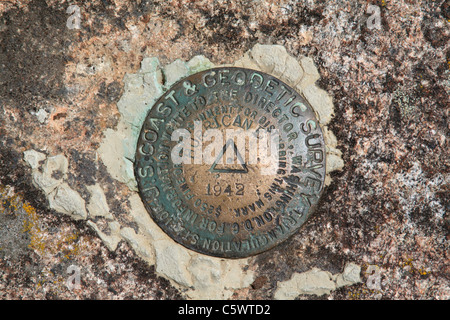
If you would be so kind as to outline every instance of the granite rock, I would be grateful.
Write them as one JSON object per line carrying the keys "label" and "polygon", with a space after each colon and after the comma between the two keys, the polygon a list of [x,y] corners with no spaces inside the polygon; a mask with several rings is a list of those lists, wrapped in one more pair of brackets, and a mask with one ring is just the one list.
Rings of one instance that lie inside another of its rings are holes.
{"label": "granite rock", "polygon": [[[449,66],[448,6],[445,1],[382,1],[371,4],[378,7],[379,16],[368,10],[369,3],[354,1],[261,1],[255,2],[161,1],[94,1],[78,3],[82,13],[80,29],[68,28],[67,1],[18,0],[0,2],[0,65],[7,66],[0,74],[0,190],[1,219],[10,229],[0,232],[0,243],[8,249],[0,251],[0,296],[12,299],[162,299],[199,298],[198,292],[218,298],[274,299],[286,282],[293,279],[285,298],[310,299],[316,295],[300,294],[302,274],[311,271],[323,281],[320,299],[448,299],[450,295],[448,259],[450,218],[448,212],[448,118]],[[167,277],[169,262],[157,265],[158,253],[147,245],[156,239],[167,240],[160,230],[149,225],[134,195],[136,191],[132,167],[135,137],[145,113],[151,105],[150,96],[159,94],[185,71],[195,72],[214,65],[240,65],[258,69],[266,62],[270,72],[281,73],[315,104],[327,141],[327,186],[315,213],[296,235],[281,245],[248,261],[230,264],[214,260],[191,259],[189,270],[180,270],[178,281],[195,289],[187,289]],[[83,269],[81,290],[70,290],[65,284],[71,264]],[[289,54],[281,59],[269,59],[265,45],[276,45],[279,55]],[[46,160],[62,154],[68,161],[55,165]],[[164,76],[164,66],[176,67],[178,75]],[[282,65],[296,60],[300,67],[285,70]],[[245,276],[235,277],[238,270],[245,270]],[[101,186],[104,196],[94,189],[95,185]],[[60,204],[51,209],[50,198]],[[219,275],[231,284],[217,282]],[[205,265],[210,273],[198,272]],[[143,117],[131,116],[138,111]]]}

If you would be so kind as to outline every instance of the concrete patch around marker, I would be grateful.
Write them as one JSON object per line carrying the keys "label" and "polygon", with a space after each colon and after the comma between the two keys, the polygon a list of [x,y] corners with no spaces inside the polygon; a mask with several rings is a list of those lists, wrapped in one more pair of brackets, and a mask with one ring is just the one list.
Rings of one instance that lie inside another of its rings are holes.
{"label": "concrete patch around marker", "polygon": [[274,296],[275,300],[293,300],[300,295],[315,295],[320,296],[328,294],[340,287],[351,285],[361,282],[360,274],[361,268],[357,265],[353,263],[347,263],[342,274],[333,275],[329,272],[314,268],[308,271],[301,273],[294,273],[290,279],[286,281],[278,283]]}
{"label": "concrete patch around marker", "polygon": [[283,73],[282,76],[286,79],[288,83],[291,83],[293,87],[296,87],[299,83],[304,77],[304,72],[302,67],[293,56],[288,55],[286,58],[286,68]]}
{"label": "concrete patch around marker", "polygon": [[137,187],[133,172],[133,163],[125,157],[130,156],[130,145],[137,144],[134,142],[137,138],[129,138],[133,137],[131,127],[126,125],[125,123],[119,123],[118,130],[107,129],[104,133],[105,137],[101,144],[99,149],[97,150],[110,175],[115,179],[127,185],[132,191],[137,191]]}
{"label": "concrete patch around marker", "polygon": [[71,216],[74,220],[83,220],[87,218],[87,212],[84,199],[74,190],[66,182],[69,164],[67,158],[61,154],[48,157],[44,154],[31,149],[24,152],[24,160],[32,169],[32,178],[33,184],[44,192],[48,199],[50,208],[59,213]]}
{"label": "concrete patch around marker", "polygon": [[361,281],[361,277],[360,275],[361,271],[361,267],[353,263],[347,263],[344,268],[344,269],[343,273],[337,275],[336,280],[336,287],[338,288],[354,284],[362,282]]}
{"label": "concrete patch around marker", "polygon": [[32,180],[34,185],[44,191],[47,195],[53,192],[62,182],[66,177],[68,170],[68,162],[64,155],[58,155],[46,158],[48,157],[44,154],[31,149],[24,152],[24,160],[32,169]]}
{"label": "concrete patch around marker", "polygon": [[86,207],[90,217],[102,217],[111,220],[113,219],[113,217],[109,210],[109,207],[107,203],[106,197],[100,185],[96,184],[92,186],[86,186],[91,195],[91,197]]}
{"label": "concrete patch around marker", "polygon": [[38,169],[39,165],[40,167],[40,162],[45,160],[46,159],[46,155],[37,151],[33,150],[28,150],[24,152],[24,159],[27,164],[33,169]]}
{"label": "concrete patch around marker", "polygon": [[214,64],[208,59],[204,56],[202,55],[198,55],[200,56],[195,56],[190,60],[186,64],[189,70],[190,74],[192,74],[206,70],[214,67]]}
{"label": "concrete patch around marker", "polygon": [[140,257],[149,264],[152,265],[155,263],[155,254],[153,249],[150,244],[151,240],[144,235],[140,233],[136,233],[132,228],[126,227],[121,229],[117,234],[127,241],[127,242]]}
{"label": "concrete patch around marker", "polygon": [[49,194],[49,203],[50,207],[56,211],[70,216],[76,220],[83,220],[87,218],[87,212],[85,208],[85,202],[79,194],[75,191],[66,183],[61,183],[54,191]]}
{"label": "concrete patch around marker", "polygon": [[328,124],[331,120],[334,114],[334,109],[332,99],[327,92],[321,89],[314,85],[310,85],[306,87],[302,87],[302,92],[305,97],[312,106],[316,113],[318,117],[320,124],[324,125]]}
{"label": "concrete patch around marker", "polygon": [[156,271],[159,273],[164,275],[179,284],[186,287],[193,287],[192,276],[188,267],[190,265],[191,255],[187,250],[178,245],[176,245],[171,241],[165,240],[163,241],[159,241],[155,247],[156,255]]}
{"label": "concrete patch around marker", "polygon": [[100,238],[107,248],[111,251],[115,251],[118,245],[123,239],[119,236],[118,235],[120,232],[120,227],[119,223],[114,221],[109,223],[110,233],[109,235],[101,231],[99,227],[92,221],[87,221],[87,224],[98,234]]}
{"label": "concrete patch around marker", "polygon": [[166,81],[165,82],[165,88],[169,88],[176,82],[189,74],[189,70],[185,62],[181,61],[180,59],[176,60],[172,63],[164,67],[164,73]]}
{"label": "concrete patch around marker", "polygon": [[261,71],[274,75],[276,77],[280,77],[289,66],[286,65],[286,60],[288,56],[286,49],[282,46],[278,45],[264,45],[256,44],[251,51],[249,55],[256,63]]}
{"label": "concrete patch around marker", "polygon": [[[122,230],[122,234],[136,251],[147,261],[146,252],[154,248],[156,271],[161,275],[171,280],[174,285],[189,288],[187,294],[191,299],[204,298],[226,298],[231,296],[231,290],[248,287],[254,278],[253,272],[242,270],[251,260],[222,260],[205,256],[189,250],[176,243],[163,232],[150,218],[137,194],[132,194],[129,199],[132,206],[132,216],[139,226],[139,232],[150,241],[144,244],[132,230]],[[161,94],[182,77],[213,67],[213,63],[203,56],[197,56],[186,62],[177,60],[166,66],[161,66],[156,57],[146,58],[142,61],[140,70],[134,75],[127,75],[125,79],[125,92],[118,104],[122,118],[114,133],[110,129],[105,132],[105,139],[98,151],[109,172],[113,177],[129,186],[131,191],[136,191],[133,172],[129,169],[133,161],[138,131],[130,128],[127,124],[139,129],[148,111]],[[304,94],[314,109],[320,124],[324,126],[329,123],[333,114],[332,98],[314,84],[320,77],[312,59],[307,57],[293,58],[283,46],[257,45],[242,57],[233,66],[260,70],[278,77]],[[342,167],[341,154],[337,147],[337,142],[332,132],[324,129],[327,142],[327,157],[328,173]],[[140,93],[146,84],[153,84],[150,95]],[[331,178],[327,174],[326,183],[330,184]],[[130,108],[130,102],[138,105]],[[125,140],[128,139],[126,144],[118,143]]]}
{"label": "concrete patch around marker", "polygon": [[[235,290],[249,287],[256,277],[252,269],[252,258],[231,260],[206,256],[189,250],[175,242],[156,225],[147,212],[139,196],[133,170],[133,164],[138,136],[146,115],[156,101],[173,83],[186,76],[214,67],[213,63],[203,56],[196,56],[186,62],[178,60],[163,67],[156,57],[143,58],[140,70],[134,74],[126,74],[124,78],[124,92],[117,105],[121,117],[115,129],[108,128],[104,132],[104,138],[97,151],[100,158],[112,178],[125,184],[129,189],[130,217],[136,224],[138,228],[122,227],[109,210],[105,194],[99,185],[87,186],[90,197],[86,203],[78,193],[67,184],[68,161],[63,155],[49,156],[34,150],[24,151],[24,160],[32,169],[33,183],[46,193],[52,208],[57,212],[71,216],[75,220],[84,219],[99,236],[109,250],[114,251],[120,241],[126,241],[139,256],[150,265],[155,265],[156,273],[168,279],[191,299],[229,299]],[[336,138],[327,126],[333,115],[332,97],[314,84],[320,77],[312,59],[307,57],[293,58],[283,46],[257,45],[231,66],[250,68],[274,75],[303,94],[315,110],[319,122],[323,128],[327,151],[327,171],[326,184],[331,183],[330,172],[341,169],[343,165]],[[354,282],[356,271],[350,268],[337,278],[326,272],[314,268],[308,274],[294,275],[290,282],[280,283],[275,297],[293,298],[302,292],[308,294],[323,294],[333,290],[338,286]],[[96,219],[106,219],[109,230],[102,230],[95,224]]]}

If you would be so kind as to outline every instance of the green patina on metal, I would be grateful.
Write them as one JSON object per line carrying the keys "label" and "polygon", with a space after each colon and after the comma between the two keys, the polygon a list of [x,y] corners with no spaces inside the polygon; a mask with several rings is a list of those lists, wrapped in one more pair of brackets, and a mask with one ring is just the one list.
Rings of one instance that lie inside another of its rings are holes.
{"label": "green patina on metal", "polygon": [[[209,255],[227,258],[241,258],[257,254],[272,248],[296,232],[311,214],[316,206],[324,187],[325,171],[325,147],[322,132],[311,106],[301,95],[277,78],[259,71],[243,68],[223,67],[206,70],[187,77],[174,84],[154,105],[148,113],[142,127],[138,141],[135,162],[135,174],[140,195],[151,217],[173,239],[188,248]],[[278,137],[276,154],[268,161],[250,141],[251,137],[262,133]],[[188,138],[190,152],[171,152],[181,144],[180,133]],[[184,162],[175,161],[174,156],[184,156]],[[234,134],[230,140],[229,132]]]}

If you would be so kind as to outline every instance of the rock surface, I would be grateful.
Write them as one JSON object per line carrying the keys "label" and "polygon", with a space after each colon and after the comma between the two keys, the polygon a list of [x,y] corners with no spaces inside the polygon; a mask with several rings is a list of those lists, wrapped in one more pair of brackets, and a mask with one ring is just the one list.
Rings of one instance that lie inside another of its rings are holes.
{"label": "rock surface", "polygon": [[[1,298],[71,299],[169,299],[209,297],[216,298],[284,298],[309,299],[319,295],[323,299],[450,299],[448,182],[449,30],[450,11],[445,1],[425,1],[418,4],[409,1],[375,2],[381,16],[373,16],[366,1],[310,1],[306,4],[290,0],[249,2],[171,1],[93,1],[80,3],[80,28],[74,28],[66,9],[72,2],[51,0],[19,0],[0,3],[0,125],[0,221],[5,227],[0,230],[0,294]],[[135,183],[132,177],[133,137],[148,106],[146,102],[184,74],[213,66],[237,63],[260,69],[265,66],[275,75],[284,74],[311,101],[328,99],[333,109],[316,109],[326,134],[330,176],[318,210],[297,234],[281,245],[250,260],[235,263],[186,254],[169,247],[188,267],[177,270],[163,252],[167,240],[159,229],[153,227],[135,195]],[[72,290],[66,285],[71,265],[81,269],[81,286]],[[265,54],[266,45],[275,45],[282,62]],[[295,59],[302,68],[284,68]],[[162,247],[148,247],[153,241]]]}

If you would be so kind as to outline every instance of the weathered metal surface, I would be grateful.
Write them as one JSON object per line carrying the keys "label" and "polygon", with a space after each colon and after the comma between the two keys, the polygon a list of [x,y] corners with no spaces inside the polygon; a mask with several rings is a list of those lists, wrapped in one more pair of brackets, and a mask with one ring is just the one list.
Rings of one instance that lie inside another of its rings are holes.
{"label": "weathered metal surface", "polygon": [[[322,133],[313,111],[308,103],[300,94],[278,79],[262,72],[243,68],[222,67],[208,70],[187,77],[174,84],[155,104],[149,112],[141,129],[136,152],[135,173],[141,198],[154,221],[173,239],[188,248],[209,255],[228,258],[241,258],[260,253],[274,247],[296,232],[311,214],[317,203],[324,187],[325,169],[325,147]],[[250,142],[257,132],[278,136],[276,161],[269,161],[259,147],[261,139],[255,140],[258,147]],[[191,153],[180,152],[181,135],[189,141]],[[247,143],[242,145],[243,137],[247,137]]]}

